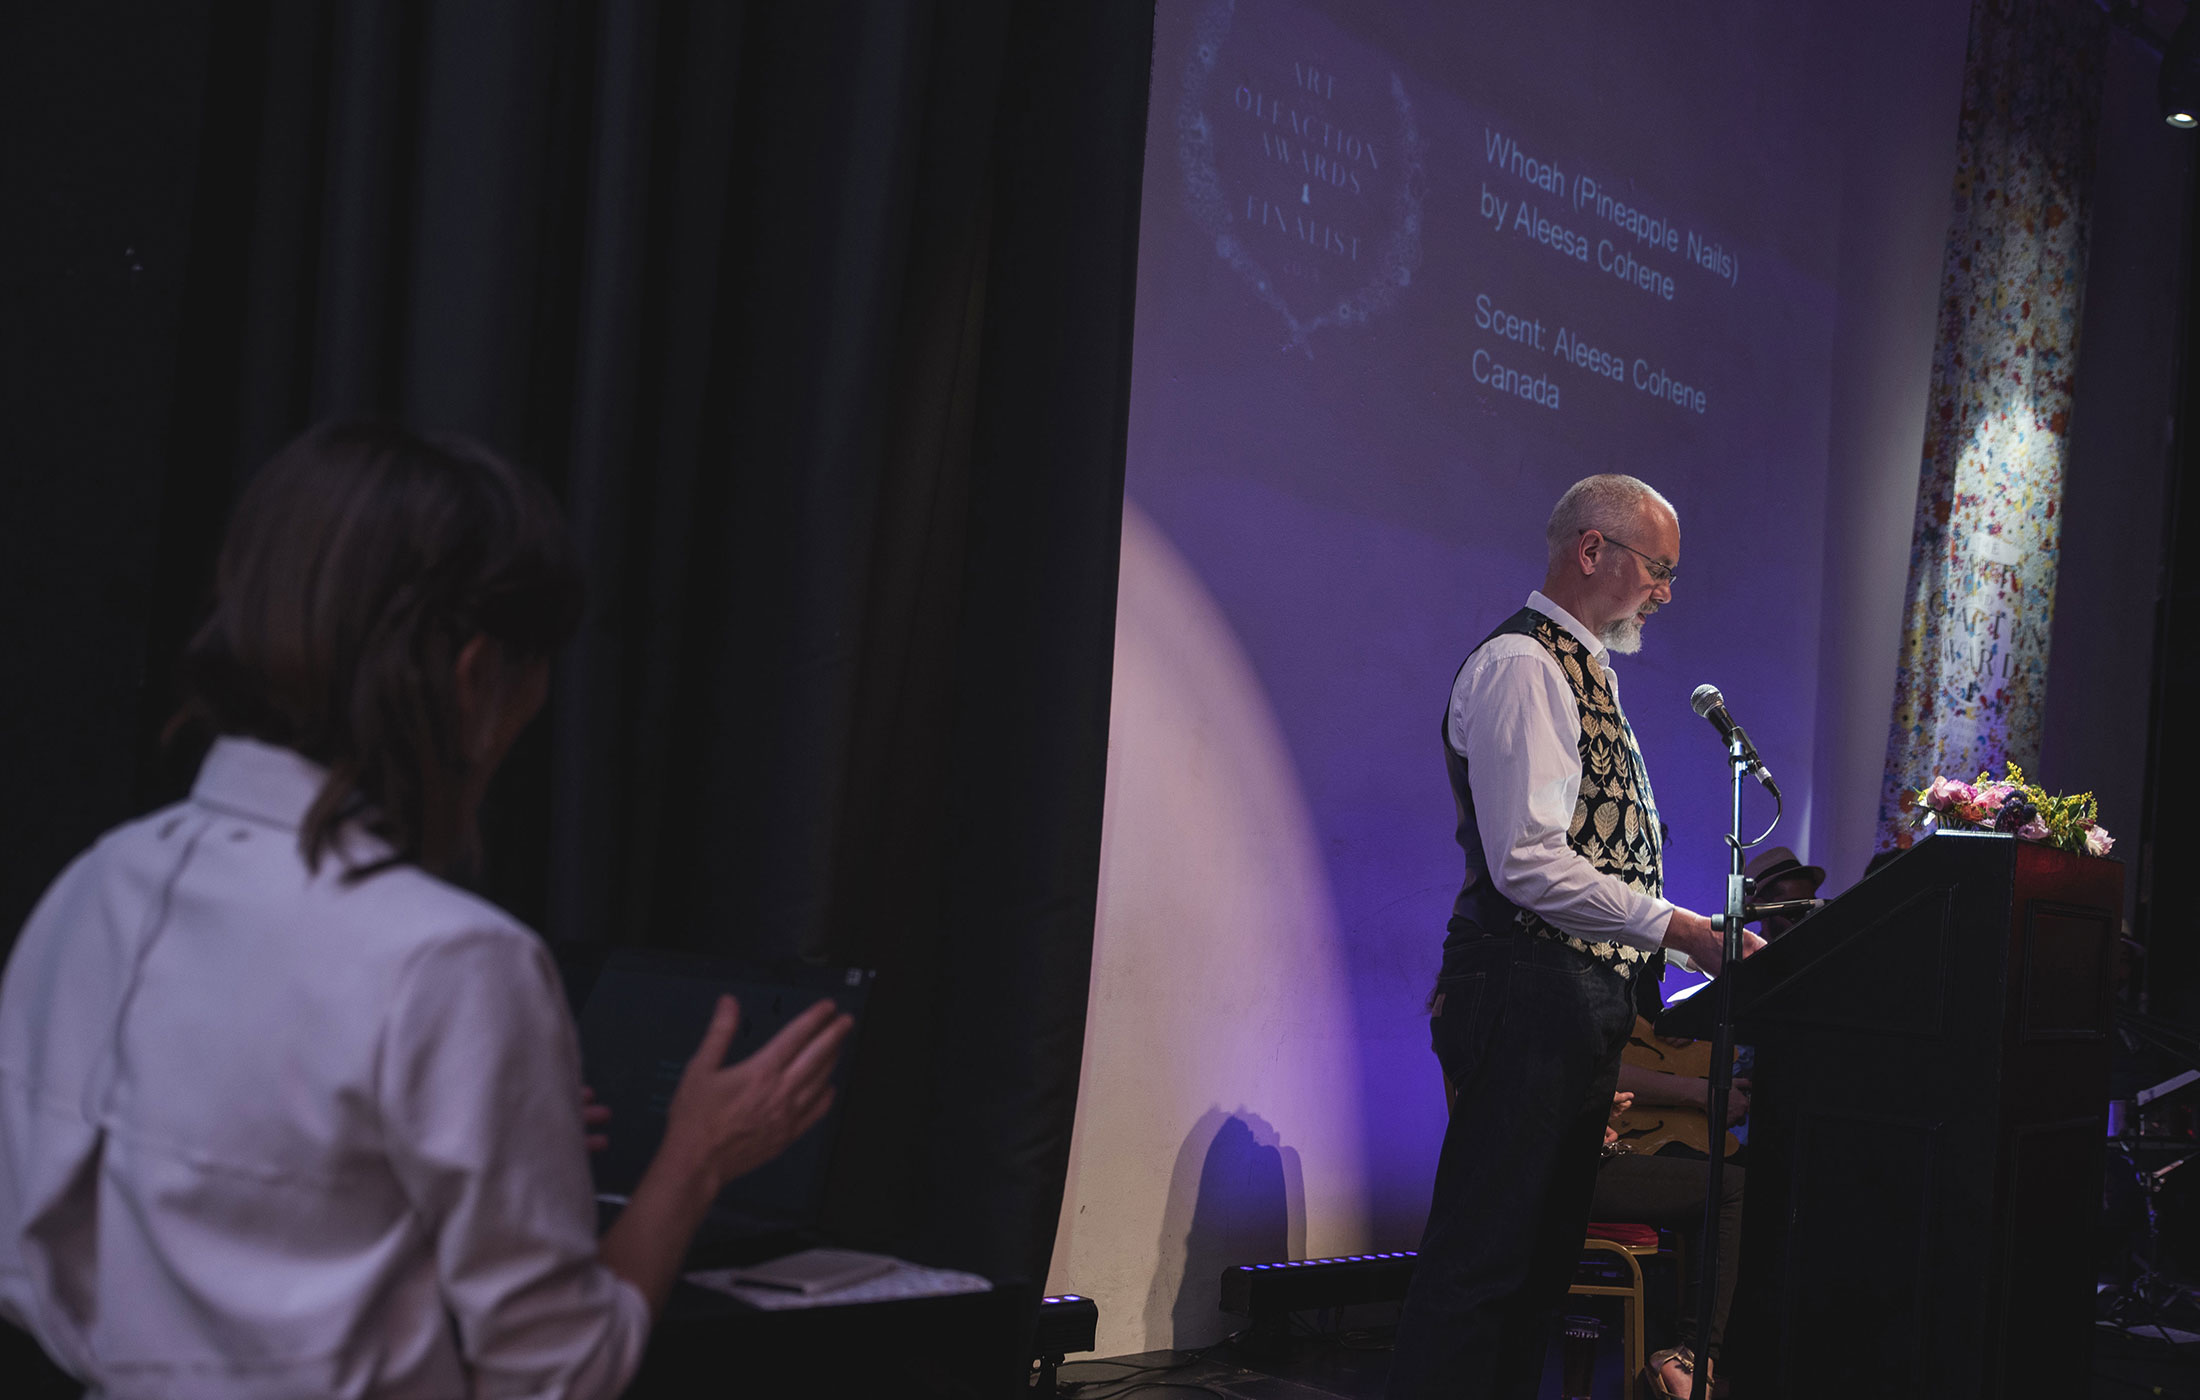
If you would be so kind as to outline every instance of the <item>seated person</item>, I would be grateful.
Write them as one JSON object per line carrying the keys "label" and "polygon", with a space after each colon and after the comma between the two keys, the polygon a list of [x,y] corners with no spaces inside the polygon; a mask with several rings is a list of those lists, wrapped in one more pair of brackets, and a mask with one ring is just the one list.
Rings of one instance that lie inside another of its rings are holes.
{"label": "seated person", "polygon": [[234,1398],[384,1394],[610,1398],[626,1386],[691,1235],[724,1182],[773,1158],[825,1112],[848,1020],[820,1002],[747,1060],[725,1067],[739,1009],[724,999],[673,1094],[664,1142],[626,1211],[598,1244],[576,1036],[547,950],[516,919],[459,887],[477,855],[476,816],[487,782],[545,697],[551,655],[575,627],[581,605],[575,556],[548,492],[474,443],[381,427],[341,424],[306,433],[259,472],[236,507],[219,559],[213,613],[186,652],[187,714],[216,733],[189,800],[111,831],[58,877],[24,927],[0,984],[0,1308],[96,1394]]}
{"label": "seated person", "polygon": [[[1802,863],[1788,847],[1771,847],[1757,854],[1745,867],[1745,875],[1753,882],[1749,902],[1758,905],[1813,899],[1827,876],[1822,868]],[[1777,940],[1806,916],[1799,914],[1772,914],[1759,921],[1762,935],[1768,943]]]}
{"label": "seated person", "polygon": [[[1592,1204],[1592,1219],[1648,1225],[1677,1232],[1683,1237],[1687,1269],[1682,1288],[1682,1313],[1668,1335],[1655,1335],[1645,1388],[1651,1394],[1685,1396],[1691,1394],[1693,1355],[1686,1348],[1699,1335],[1695,1317],[1708,1180],[1708,1157],[1681,1141],[1666,1141],[1647,1152],[1609,1150],[1599,1169]],[[1613,1116],[1648,1116],[1654,1109],[1691,1115],[1699,1128],[1708,1117],[1708,1079],[1646,1068],[1631,1043],[1621,1066]],[[1721,1172],[1718,1276],[1715,1283],[1713,1317],[1705,1348],[1714,1362],[1719,1354],[1732,1301],[1738,1264],[1745,1171],[1730,1161]],[[1748,1081],[1736,1079],[1730,1090],[1727,1123],[1738,1122],[1748,1111]],[[1621,1147],[1618,1128],[1607,1128],[1607,1149]],[[1635,1041],[1650,1034],[1648,1022],[1637,1020]]]}
{"label": "seated person", "polygon": [[[1652,1068],[1649,1062],[1692,1043],[1657,1039],[1647,1020],[1638,1021],[1621,1069],[1615,1115],[1663,1109],[1687,1115],[1697,1128],[1705,1150],[1697,1150],[1684,1141],[1661,1141],[1649,1152],[1632,1151],[1609,1154],[1600,1169],[1593,1207],[1594,1218],[1646,1224],[1679,1232],[1686,1242],[1689,1271],[1682,1294],[1685,1310],[1676,1330],[1680,1338],[1693,1339],[1698,1333],[1692,1313],[1697,1297],[1697,1271],[1708,1181],[1707,1156],[1712,1135],[1703,1127],[1709,1111],[1708,1063],[1683,1074]],[[1731,1161],[1721,1171],[1719,1259],[1712,1324],[1706,1346],[1715,1362],[1730,1311],[1738,1267],[1745,1168]],[[1788,847],[1771,847],[1750,860],[1744,872],[1753,881],[1751,903],[1762,904],[1813,899],[1826,876],[1822,869],[1802,863]],[[1689,1395],[1693,1357],[1683,1360],[1678,1344],[1659,1350],[1646,1383],[1654,1394]],[[1730,1130],[1744,1123],[1750,1107],[1749,1051],[1744,1047],[1731,1085],[1725,1123]],[[1760,921],[1765,941],[1776,941],[1801,921],[1801,914],[1775,914]],[[1616,1128],[1610,1133],[1615,1146],[1621,1136]]]}

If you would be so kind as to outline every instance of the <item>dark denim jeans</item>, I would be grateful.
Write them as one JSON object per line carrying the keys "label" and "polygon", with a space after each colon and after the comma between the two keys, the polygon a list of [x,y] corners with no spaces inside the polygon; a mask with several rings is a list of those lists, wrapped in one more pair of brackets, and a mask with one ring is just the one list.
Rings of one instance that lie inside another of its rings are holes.
{"label": "dark denim jeans", "polygon": [[1457,1095],[1441,1151],[1429,1218],[1404,1309],[1386,1395],[1393,1400],[1536,1396],[1551,1327],[1580,1253],[1620,1060],[1635,1017],[1632,980],[1565,944],[1517,930],[1503,936],[1464,936],[1448,940],[1431,1021],[1432,1046]]}

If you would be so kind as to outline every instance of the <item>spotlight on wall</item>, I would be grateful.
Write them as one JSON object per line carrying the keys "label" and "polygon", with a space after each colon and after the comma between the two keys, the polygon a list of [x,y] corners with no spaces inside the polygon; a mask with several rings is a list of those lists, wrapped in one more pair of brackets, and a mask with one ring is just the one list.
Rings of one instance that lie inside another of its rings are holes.
{"label": "spotlight on wall", "polygon": [[2188,130],[2200,124],[2200,0],[2189,4],[2186,13],[2164,49],[2160,70],[2158,94],[2164,119],[2171,126]]}

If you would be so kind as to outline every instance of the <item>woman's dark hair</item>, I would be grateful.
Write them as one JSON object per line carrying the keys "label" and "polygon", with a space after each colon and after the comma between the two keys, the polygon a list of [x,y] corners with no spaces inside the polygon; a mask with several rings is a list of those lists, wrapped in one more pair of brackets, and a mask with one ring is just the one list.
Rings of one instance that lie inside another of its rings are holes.
{"label": "woman's dark hair", "polygon": [[317,426],[281,450],[252,480],[234,510],[219,556],[212,614],[187,647],[182,664],[184,708],[178,719],[292,749],[326,767],[330,775],[302,824],[301,852],[314,869],[346,821],[357,821],[391,844],[395,857],[443,873],[468,868],[479,854],[455,676],[459,652],[477,634],[495,642],[504,662],[545,660],[574,632],[583,606],[579,566],[560,511],[544,485],[468,439],[367,422]]}

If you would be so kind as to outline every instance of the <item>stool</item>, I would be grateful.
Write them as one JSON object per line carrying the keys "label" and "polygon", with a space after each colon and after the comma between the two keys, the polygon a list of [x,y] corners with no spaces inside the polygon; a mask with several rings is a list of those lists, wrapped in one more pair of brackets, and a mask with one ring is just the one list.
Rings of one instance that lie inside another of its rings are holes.
{"label": "stool", "polygon": [[1625,1283],[1605,1284],[1575,1282],[1568,1291],[1574,1295],[1619,1297],[1622,1301],[1622,1349],[1627,1368],[1623,1394],[1633,1395],[1646,1362],[1645,1340],[1645,1284],[1640,1259],[1659,1253],[1658,1244],[1630,1245],[1590,1236],[1584,1243],[1584,1254],[1601,1253],[1613,1255],[1625,1262]]}

